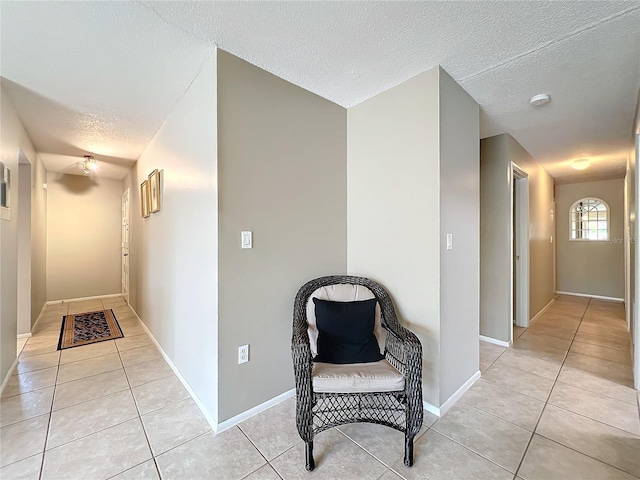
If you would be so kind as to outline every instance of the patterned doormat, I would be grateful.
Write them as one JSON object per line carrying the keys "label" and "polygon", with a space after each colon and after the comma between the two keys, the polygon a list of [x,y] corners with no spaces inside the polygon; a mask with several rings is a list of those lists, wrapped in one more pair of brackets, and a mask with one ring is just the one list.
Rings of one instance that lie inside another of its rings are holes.
{"label": "patterned doormat", "polygon": [[65,349],[119,338],[124,336],[113,311],[109,310],[96,311],[77,314],[72,314],[64,316],[57,350]]}

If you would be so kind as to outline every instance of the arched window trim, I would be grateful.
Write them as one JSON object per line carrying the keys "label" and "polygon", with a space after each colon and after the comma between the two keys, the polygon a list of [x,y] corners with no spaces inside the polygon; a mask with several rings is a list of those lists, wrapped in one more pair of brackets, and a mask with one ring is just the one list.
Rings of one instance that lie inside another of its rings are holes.
{"label": "arched window trim", "polygon": [[[607,202],[600,198],[596,197],[585,197],[578,200],[571,205],[569,212],[569,240],[579,242],[605,242],[609,241],[610,235],[610,222],[611,218],[610,213],[610,208]],[[574,210],[579,203],[588,201],[597,201],[605,206],[606,218],[606,239],[574,238],[573,239],[573,216]]]}

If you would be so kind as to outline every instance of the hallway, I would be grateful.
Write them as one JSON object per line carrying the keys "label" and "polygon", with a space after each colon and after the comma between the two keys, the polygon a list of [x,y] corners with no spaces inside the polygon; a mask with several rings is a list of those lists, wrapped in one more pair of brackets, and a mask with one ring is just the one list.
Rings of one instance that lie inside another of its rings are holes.
{"label": "hallway", "polygon": [[[560,296],[542,316],[525,329],[514,327],[514,346],[508,349],[481,342],[481,363],[482,379],[462,398],[461,403],[471,405],[534,432],[518,471],[518,476],[527,479],[568,478],[572,479],[633,478],[624,472],[640,477],[640,434],[639,393],[634,390],[629,338],[623,304],[579,297]],[[514,450],[514,460],[522,456],[517,454],[517,440],[508,442]],[[441,422],[451,415],[457,405]]]}
{"label": "hallway", "polygon": [[[19,365],[1,399],[1,479],[29,479],[228,479],[385,479],[515,479],[536,480],[559,479],[640,479],[640,423],[637,392],[632,389],[629,343],[622,304],[572,297],[560,297],[528,330],[518,329],[514,346],[509,349],[481,342],[481,378],[441,420],[425,411],[424,427],[415,445],[415,467],[407,468],[402,465],[403,434],[371,423],[348,425],[319,434],[315,443],[317,468],[311,475],[304,470],[304,449],[294,425],[295,399],[289,399],[216,436],[197,407],[121,297],[48,306],[35,334],[21,348]],[[62,314],[113,308],[126,337],[121,339],[60,351],[56,351]]]}

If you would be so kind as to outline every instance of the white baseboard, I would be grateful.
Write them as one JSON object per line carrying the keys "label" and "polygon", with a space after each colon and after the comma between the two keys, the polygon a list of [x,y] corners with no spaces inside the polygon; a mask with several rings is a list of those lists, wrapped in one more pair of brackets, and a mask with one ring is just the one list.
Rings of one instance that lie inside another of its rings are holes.
{"label": "white baseboard", "polygon": [[164,359],[185,388],[205,417],[205,418],[213,430],[213,431],[217,433],[218,425],[210,413],[195,393],[166,353],[162,348],[159,343],[143,321],[141,319],[131,305],[128,305],[137,318],[139,323],[148,335],[159,351]]}
{"label": "white baseboard", "polygon": [[602,300],[624,303],[624,299],[623,298],[603,296],[598,295],[586,294],[570,292],[561,291],[557,291],[554,293],[561,295],[576,296],[581,297],[592,298]]}
{"label": "white baseboard", "polygon": [[101,295],[85,297],[72,298],[68,299],[56,300],[47,301],[45,305],[52,305],[72,302],[85,301],[102,299],[109,298],[122,297],[122,293],[118,293],[114,294]]}
{"label": "white baseboard", "polygon": [[41,319],[43,318],[47,303],[45,302],[42,307],[41,311],[37,318],[35,323],[32,325],[31,330],[32,332],[35,331],[38,324]]}
{"label": "white baseboard", "polygon": [[0,387],[0,396],[1,396],[5,388],[8,383],[11,376],[12,376],[13,372],[17,366],[19,359],[18,355],[6,375]]}
{"label": "white baseboard", "polygon": [[423,401],[423,408],[430,413],[431,413],[439,417],[441,416],[440,412],[440,408],[433,405],[425,401]]}
{"label": "white baseboard", "polygon": [[551,306],[555,301],[555,299],[552,299],[549,303],[538,312],[534,317],[529,320],[529,327],[535,321],[543,315]]}
{"label": "white baseboard", "polygon": [[230,428],[251,417],[294,396],[296,389],[292,389],[277,396],[227,420],[218,424],[211,415],[176,367],[146,325],[140,318],[135,310],[129,305],[142,327],[149,336],[167,363],[183,385],[203,414],[214,432],[219,433]]}
{"label": "white baseboard", "polygon": [[481,335],[480,336],[480,340],[489,343],[509,348],[510,347],[511,347],[512,342],[510,342],[504,341]]}
{"label": "white baseboard", "polygon": [[22,339],[29,338],[33,335],[30,332],[28,333],[18,334],[17,337],[17,339]]}
{"label": "white baseboard", "polygon": [[244,412],[218,424],[217,426],[216,433],[219,433],[230,428],[247,419],[267,409],[295,396],[295,389],[292,389],[271,399]]}
{"label": "white baseboard", "polygon": [[454,394],[450,396],[448,400],[444,402],[440,408],[441,415],[444,415],[471,387],[475,382],[481,378],[481,373],[482,372],[478,371],[468,379]]}
{"label": "white baseboard", "polygon": [[475,382],[481,378],[481,372],[479,370],[473,375],[452,395],[439,407],[436,407],[425,401],[423,401],[423,408],[429,412],[439,417],[445,415],[454,405],[469,389]]}

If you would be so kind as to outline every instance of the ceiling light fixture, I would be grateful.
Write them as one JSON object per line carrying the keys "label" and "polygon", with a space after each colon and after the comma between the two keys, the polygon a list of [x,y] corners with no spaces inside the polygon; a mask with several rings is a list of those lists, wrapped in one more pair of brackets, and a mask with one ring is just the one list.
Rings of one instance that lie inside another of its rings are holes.
{"label": "ceiling light fixture", "polygon": [[97,165],[97,163],[94,157],[90,155],[85,155],[84,157],[83,168],[83,172],[87,175],[92,171],[96,169]]}
{"label": "ceiling light fixture", "polygon": [[540,106],[545,104],[549,102],[551,98],[549,94],[537,94],[539,95],[534,95],[530,100],[530,104],[534,106]]}
{"label": "ceiling light fixture", "polygon": [[583,170],[587,169],[590,165],[590,163],[589,159],[585,158],[581,159],[579,159],[572,162],[571,166],[576,170]]}

